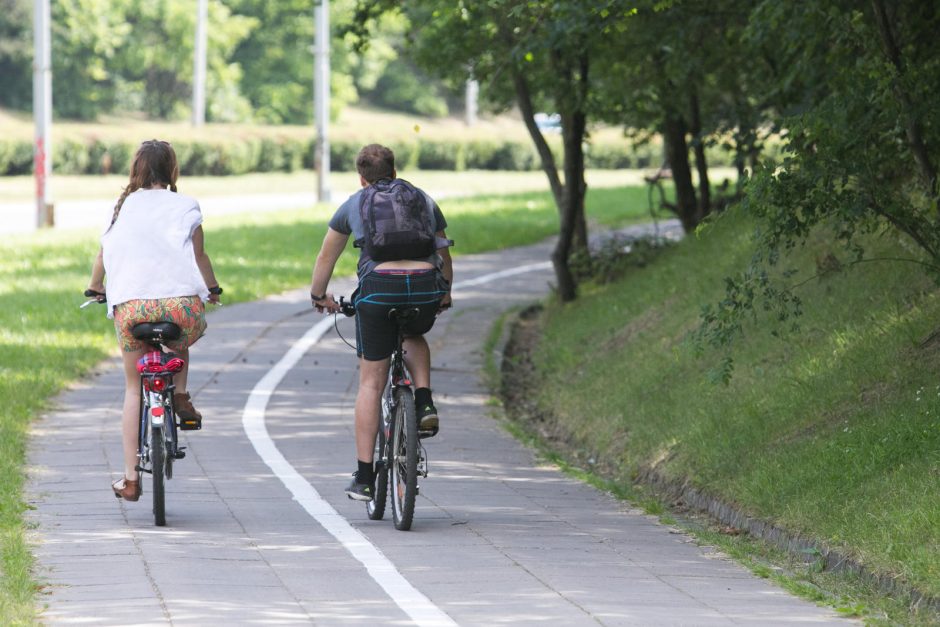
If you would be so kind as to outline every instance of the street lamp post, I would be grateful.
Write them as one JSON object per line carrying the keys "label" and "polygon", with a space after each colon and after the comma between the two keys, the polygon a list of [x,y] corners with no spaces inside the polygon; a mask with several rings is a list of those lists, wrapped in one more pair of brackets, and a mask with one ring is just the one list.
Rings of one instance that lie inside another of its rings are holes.
{"label": "street lamp post", "polygon": [[329,182],[330,166],[330,148],[328,131],[330,104],[330,45],[329,0],[319,0],[314,9],[315,24],[314,69],[314,111],[316,128],[315,163],[318,175],[318,185],[317,196],[319,202],[329,202],[331,194]]}
{"label": "street lamp post", "polygon": [[37,228],[50,227],[54,225],[54,206],[49,183],[52,172],[52,141],[51,134],[52,112],[51,52],[50,39],[50,7],[49,0],[34,0],[34,52],[33,75],[33,113],[35,128],[34,161],[34,173],[36,184],[36,201],[37,205],[36,222]]}
{"label": "street lamp post", "polygon": [[193,91],[192,114],[192,126],[196,127],[204,125],[205,120],[205,93],[207,46],[207,34],[208,0],[198,0],[194,53]]}

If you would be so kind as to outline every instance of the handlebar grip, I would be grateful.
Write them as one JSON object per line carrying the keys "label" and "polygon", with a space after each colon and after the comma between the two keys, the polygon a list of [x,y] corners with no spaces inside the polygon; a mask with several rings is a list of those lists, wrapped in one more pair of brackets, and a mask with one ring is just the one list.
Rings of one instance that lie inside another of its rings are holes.
{"label": "handlebar grip", "polygon": [[339,303],[341,311],[346,317],[353,317],[356,313],[355,307],[353,303],[346,301],[344,296],[340,296]]}
{"label": "handlebar grip", "polygon": [[84,296],[89,298],[96,297],[104,297],[107,295],[103,292],[99,292],[89,289],[84,290]]}

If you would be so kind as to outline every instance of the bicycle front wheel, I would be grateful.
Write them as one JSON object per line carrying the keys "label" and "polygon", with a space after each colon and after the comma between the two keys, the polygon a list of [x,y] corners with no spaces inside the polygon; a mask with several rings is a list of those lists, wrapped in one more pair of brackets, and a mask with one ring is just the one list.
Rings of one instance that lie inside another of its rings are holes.
{"label": "bicycle front wheel", "polygon": [[380,422],[373,459],[375,463],[375,492],[372,500],[366,503],[368,517],[372,520],[383,520],[387,501],[388,487],[388,461],[387,457],[388,449],[387,444],[388,440],[387,436],[390,432],[391,418],[387,392],[383,396]]}
{"label": "bicycle front wheel", "polygon": [[164,484],[167,455],[166,441],[164,431],[164,426],[151,425],[150,453],[152,477],[152,488],[154,521],[156,526],[165,526],[165,495]]}
{"label": "bicycle front wheel", "polygon": [[404,531],[411,529],[417,491],[418,441],[413,394],[411,388],[399,387],[394,390],[394,408],[391,439],[392,449],[390,457],[390,488],[392,492],[393,516],[396,529]]}

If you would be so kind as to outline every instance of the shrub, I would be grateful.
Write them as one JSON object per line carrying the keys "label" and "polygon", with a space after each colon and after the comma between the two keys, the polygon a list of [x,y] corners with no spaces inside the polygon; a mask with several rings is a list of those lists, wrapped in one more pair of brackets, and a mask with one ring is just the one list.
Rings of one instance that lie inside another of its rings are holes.
{"label": "shrub", "polygon": [[494,152],[492,159],[492,167],[487,169],[500,170],[523,171],[534,170],[539,167],[539,160],[534,148],[531,145],[514,142],[505,142],[498,147]]}
{"label": "shrub", "polygon": [[53,142],[53,171],[63,174],[85,174],[88,170],[90,159],[90,154],[87,145],[71,139],[64,139]]}
{"label": "shrub", "polygon": [[85,174],[129,174],[130,166],[133,155],[137,147],[129,142],[121,140],[107,141],[98,139],[94,139],[88,147],[89,155],[88,163]]}
{"label": "shrub", "polygon": [[463,155],[464,148],[463,144],[451,141],[419,141],[417,163],[418,169],[431,170],[446,170],[451,171],[465,169],[465,159]]}
{"label": "shrub", "polygon": [[[347,140],[339,140],[330,142],[330,163],[332,171],[345,172],[352,172],[356,170],[356,158],[361,147],[360,143]],[[315,142],[314,147],[310,152],[311,160],[310,167],[312,168],[314,164],[312,162],[314,156]]]}
{"label": "shrub", "polygon": [[27,141],[0,141],[0,175],[18,175],[27,174],[32,171],[33,155],[33,144]]}
{"label": "shrub", "polygon": [[[188,176],[233,175],[255,172],[293,171],[314,168],[315,140],[305,134],[299,135],[233,136],[222,139],[169,138],[177,154],[181,174]],[[492,139],[406,139],[389,141],[399,170],[417,169],[458,171],[469,169],[524,171],[537,169],[540,163],[534,147],[527,141]],[[109,139],[94,137],[79,139],[67,137],[54,143],[54,170],[64,174],[128,174],[133,155],[139,146],[137,141],[123,138]],[[654,148],[647,144],[633,145],[628,140],[586,146],[586,167],[606,168],[649,167],[651,163],[659,164],[658,157],[653,159]],[[33,147],[29,140],[0,140],[0,176],[32,173]],[[331,169],[338,172],[355,172],[355,159],[362,145],[360,140],[340,138],[330,142]],[[725,163],[717,149],[713,149],[717,162]],[[553,141],[552,148],[559,155],[557,142]]]}
{"label": "shrub", "polygon": [[256,168],[256,172],[269,172],[280,171],[284,169],[284,154],[279,141],[273,138],[265,138],[260,141],[259,156]]}
{"label": "shrub", "polygon": [[494,162],[494,156],[498,148],[498,144],[494,141],[482,140],[472,140],[464,146],[465,164],[467,169],[474,169],[491,170]]}
{"label": "shrub", "polygon": [[622,169],[634,167],[635,160],[630,153],[630,148],[626,143],[622,144],[618,143],[606,143],[602,144],[590,144],[585,147],[585,166],[589,168],[610,169]]}

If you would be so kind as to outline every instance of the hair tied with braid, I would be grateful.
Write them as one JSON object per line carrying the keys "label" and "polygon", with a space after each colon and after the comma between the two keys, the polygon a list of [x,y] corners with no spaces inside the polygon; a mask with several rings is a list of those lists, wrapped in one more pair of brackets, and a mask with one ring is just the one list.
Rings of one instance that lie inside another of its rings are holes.
{"label": "hair tied with braid", "polygon": [[124,202],[130,194],[140,189],[149,189],[157,185],[169,188],[173,193],[177,191],[176,184],[179,174],[179,167],[176,154],[169,142],[154,139],[143,142],[136,152],[131,165],[129,183],[124,189],[115,206],[111,222],[111,227],[116,222]]}

